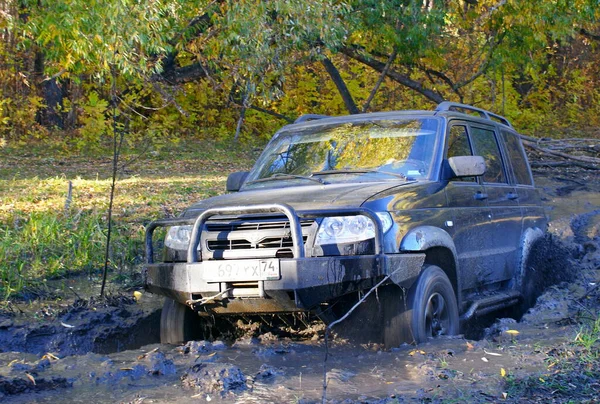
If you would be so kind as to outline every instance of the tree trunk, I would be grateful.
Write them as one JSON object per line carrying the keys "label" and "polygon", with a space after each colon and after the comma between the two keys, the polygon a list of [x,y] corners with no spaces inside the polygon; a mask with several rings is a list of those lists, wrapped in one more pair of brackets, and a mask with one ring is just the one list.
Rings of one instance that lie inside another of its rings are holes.
{"label": "tree trunk", "polygon": [[327,71],[337,88],[342,98],[347,109],[350,114],[356,114],[360,113],[360,112],[349,91],[346,85],[337,68],[333,64],[329,58],[323,56],[322,63]]}
{"label": "tree trunk", "polygon": [[63,118],[60,111],[63,105],[63,92],[61,88],[58,84],[55,78],[44,79],[45,62],[42,50],[37,50],[35,54],[34,68],[35,78],[38,88],[45,103],[45,107],[38,112],[38,123],[45,127],[50,128],[56,127],[62,129],[64,126]]}

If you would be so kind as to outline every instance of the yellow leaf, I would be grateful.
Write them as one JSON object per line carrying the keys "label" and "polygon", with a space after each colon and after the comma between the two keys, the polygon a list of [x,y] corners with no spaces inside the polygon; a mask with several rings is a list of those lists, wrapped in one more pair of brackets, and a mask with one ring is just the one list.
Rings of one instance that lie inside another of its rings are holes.
{"label": "yellow leaf", "polygon": [[142,293],[138,291],[134,291],[133,294],[134,299],[137,301],[139,301],[141,299],[142,295]]}
{"label": "yellow leaf", "polygon": [[500,371],[501,376],[504,377],[506,376],[506,372],[504,368],[501,368]]}
{"label": "yellow leaf", "polygon": [[545,379],[544,379],[540,377],[539,380],[540,382],[545,383]]}
{"label": "yellow leaf", "polygon": [[504,332],[507,334],[511,335],[515,336],[513,335],[519,335],[520,333],[519,331],[515,330],[508,330]]}
{"label": "yellow leaf", "polygon": [[410,357],[411,356],[413,356],[418,353],[418,354],[425,355],[426,353],[425,351],[421,350],[416,350],[416,349],[409,352]]}

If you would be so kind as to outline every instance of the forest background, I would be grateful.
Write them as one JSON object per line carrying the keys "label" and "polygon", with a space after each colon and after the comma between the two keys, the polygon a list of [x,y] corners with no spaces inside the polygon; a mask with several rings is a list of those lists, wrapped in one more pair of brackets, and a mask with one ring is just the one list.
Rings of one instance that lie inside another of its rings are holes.
{"label": "forest background", "polygon": [[[306,113],[328,115],[406,109],[432,109],[443,100],[467,103],[506,116],[521,133],[540,138],[597,138],[600,125],[600,54],[600,10],[597,0],[362,0],[358,1],[250,0],[0,0],[0,298],[5,300],[42,291],[47,279],[82,272],[94,277],[104,263],[108,223],[115,220],[113,242],[106,262],[117,276],[131,280],[143,258],[143,225],[158,217],[174,215],[192,201],[220,193],[228,172],[249,168],[257,151],[279,127]],[[107,217],[113,173],[121,179],[115,195],[115,217]]]}

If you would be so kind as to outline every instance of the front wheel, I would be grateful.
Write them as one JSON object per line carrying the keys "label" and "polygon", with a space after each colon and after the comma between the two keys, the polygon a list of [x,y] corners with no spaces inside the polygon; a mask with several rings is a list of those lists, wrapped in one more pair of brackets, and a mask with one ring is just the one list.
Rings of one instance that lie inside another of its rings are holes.
{"label": "front wheel", "polygon": [[178,344],[192,340],[199,334],[199,326],[201,318],[189,307],[169,298],[165,298],[161,315],[160,328],[160,335],[161,343],[172,344]]}
{"label": "front wheel", "polygon": [[459,319],[457,303],[453,288],[447,276],[442,269],[432,264],[424,267],[418,279],[405,296],[402,290],[398,288],[394,298],[388,297],[389,301],[384,310],[384,342],[387,347],[397,346],[402,343],[421,343],[433,338],[444,335],[456,335],[459,331]]}

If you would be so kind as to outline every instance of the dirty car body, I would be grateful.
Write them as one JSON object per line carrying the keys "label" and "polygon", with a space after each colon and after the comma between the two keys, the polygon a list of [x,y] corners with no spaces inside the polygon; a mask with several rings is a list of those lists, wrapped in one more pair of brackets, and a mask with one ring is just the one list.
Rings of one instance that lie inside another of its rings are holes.
{"label": "dirty car body", "polygon": [[[155,221],[146,228],[147,263],[144,268],[146,288],[200,314],[281,313],[304,311],[323,313],[337,299],[359,295],[385,279],[384,285],[394,285],[391,300],[409,298],[408,306],[422,307],[423,314],[401,317],[400,328],[419,327],[414,322],[422,322],[427,336],[457,332],[456,313],[464,320],[478,314],[519,303],[531,244],[543,234],[546,220],[519,137],[505,118],[463,104],[441,103],[435,111],[405,111],[300,120],[277,131],[249,173],[235,173],[229,176],[227,187],[231,193],[201,201],[187,209],[179,218]],[[156,228],[167,228],[163,249],[154,235]],[[396,313],[383,320],[387,327],[396,327]],[[414,307],[405,307],[397,310],[408,313]]]}

